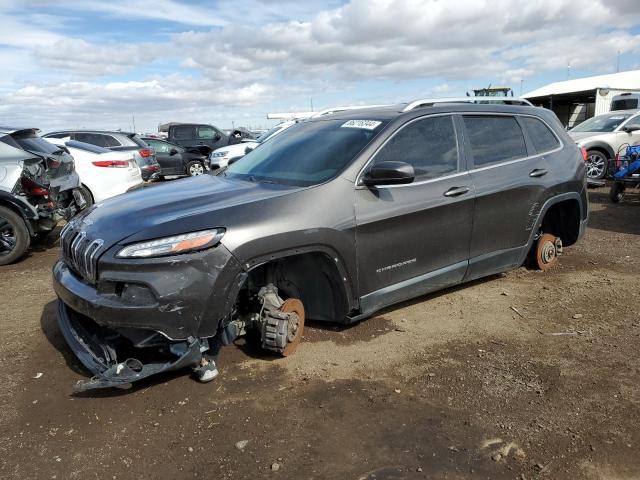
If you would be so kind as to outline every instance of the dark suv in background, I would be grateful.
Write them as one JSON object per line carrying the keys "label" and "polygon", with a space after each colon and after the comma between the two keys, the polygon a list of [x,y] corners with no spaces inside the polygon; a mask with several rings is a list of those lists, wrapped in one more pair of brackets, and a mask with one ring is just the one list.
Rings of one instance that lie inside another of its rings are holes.
{"label": "dark suv in background", "polygon": [[554,266],[563,247],[574,244],[583,235],[588,216],[585,160],[552,111],[530,106],[520,99],[486,100],[473,97],[448,101],[421,100],[404,105],[347,111],[297,123],[216,176],[206,175],[117,197],[72,220],[61,234],[62,257],[53,270],[61,330],[74,352],[96,377],[77,386],[81,389],[124,385],[161,371],[190,366],[203,381],[214,378],[216,350],[251,329],[257,330],[263,348],[282,355],[291,355],[300,341],[306,319],[342,323],[357,322],[390,305],[446,287],[516,268],[526,263],[543,270]]}
{"label": "dark suv in background", "polygon": [[53,131],[42,136],[45,138],[56,138],[60,139],[65,138],[103,147],[115,151],[132,151],[135,159],[141,170],[143,180],[147,181],[161,175],[161,169],[154,152],[136,133],[116,131],[78,130]]}
{"label": "dark suv in background", "polygon": [[197,176],[205,173],[205,165],[206,157],[198,151],[191,150],[158,138],[148,137],[142,137],[142,140],[150,146],[154,151],[161,168],[161,176],[172,175],[180,175]]}
{"label": "dark suv in background", "polygon": [[244,129],[237,129],[232,131],[228,135],[214,126],[203,124],[172,123],[160,126],[160,131],[167,133],[168,142],[185,147],[191,150],[196,150],[205,156],[215,149],[229,145],[239,143],[244,139],[254,139],[255,137],[248,131]]}

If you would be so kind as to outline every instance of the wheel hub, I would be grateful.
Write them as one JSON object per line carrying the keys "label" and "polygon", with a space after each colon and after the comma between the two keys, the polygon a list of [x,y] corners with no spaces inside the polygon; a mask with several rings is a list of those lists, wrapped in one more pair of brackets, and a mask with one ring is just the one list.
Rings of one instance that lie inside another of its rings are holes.
{"label": "wheel hub", "polygon": [[547,270],[554,266],[558,262],[558,258],[562,251],[562,242],[560,238],[549,234],[543,234],[538,240],[536,250],[536,259],[537,267],[541,270]]}

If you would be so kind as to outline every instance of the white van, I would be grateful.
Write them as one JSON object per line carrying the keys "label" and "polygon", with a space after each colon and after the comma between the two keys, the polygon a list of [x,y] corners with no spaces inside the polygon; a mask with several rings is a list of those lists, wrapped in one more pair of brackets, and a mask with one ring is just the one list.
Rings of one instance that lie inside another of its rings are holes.
{"label": "white van", "polygon": [[635,93],[624,93],[617,95],[612,98],[611,104],[610,111],[627,110],[634,110],[640,108],[640,91]]}

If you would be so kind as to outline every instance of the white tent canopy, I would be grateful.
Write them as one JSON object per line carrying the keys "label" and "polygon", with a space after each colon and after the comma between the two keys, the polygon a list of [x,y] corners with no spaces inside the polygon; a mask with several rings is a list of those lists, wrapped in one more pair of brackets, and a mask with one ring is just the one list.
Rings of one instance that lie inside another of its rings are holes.
{"label": "white tent canopy", "polygon": [[525,98],[529,98],[546,97],[552,95],[558,95],[576,92],[581,92],[605,88],[621,90],[640,90],[640,70],[634,70],[632,71],[623,72],[612,74],[595,76],[552,83],[522,95]]}

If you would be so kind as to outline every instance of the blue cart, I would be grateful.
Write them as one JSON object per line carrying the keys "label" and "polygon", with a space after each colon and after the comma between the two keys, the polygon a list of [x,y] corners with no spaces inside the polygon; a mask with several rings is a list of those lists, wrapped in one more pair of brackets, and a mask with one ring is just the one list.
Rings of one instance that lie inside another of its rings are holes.
{"label": "blue cart", "polygon": [[610,188],[609,197],[612,202],[618,203],[622,200],[629,189],[636,189],[640,188],[640,145],[635,145],[627,147],[624,155],[618,157],[612,161],[611,169],[613,182]]}

